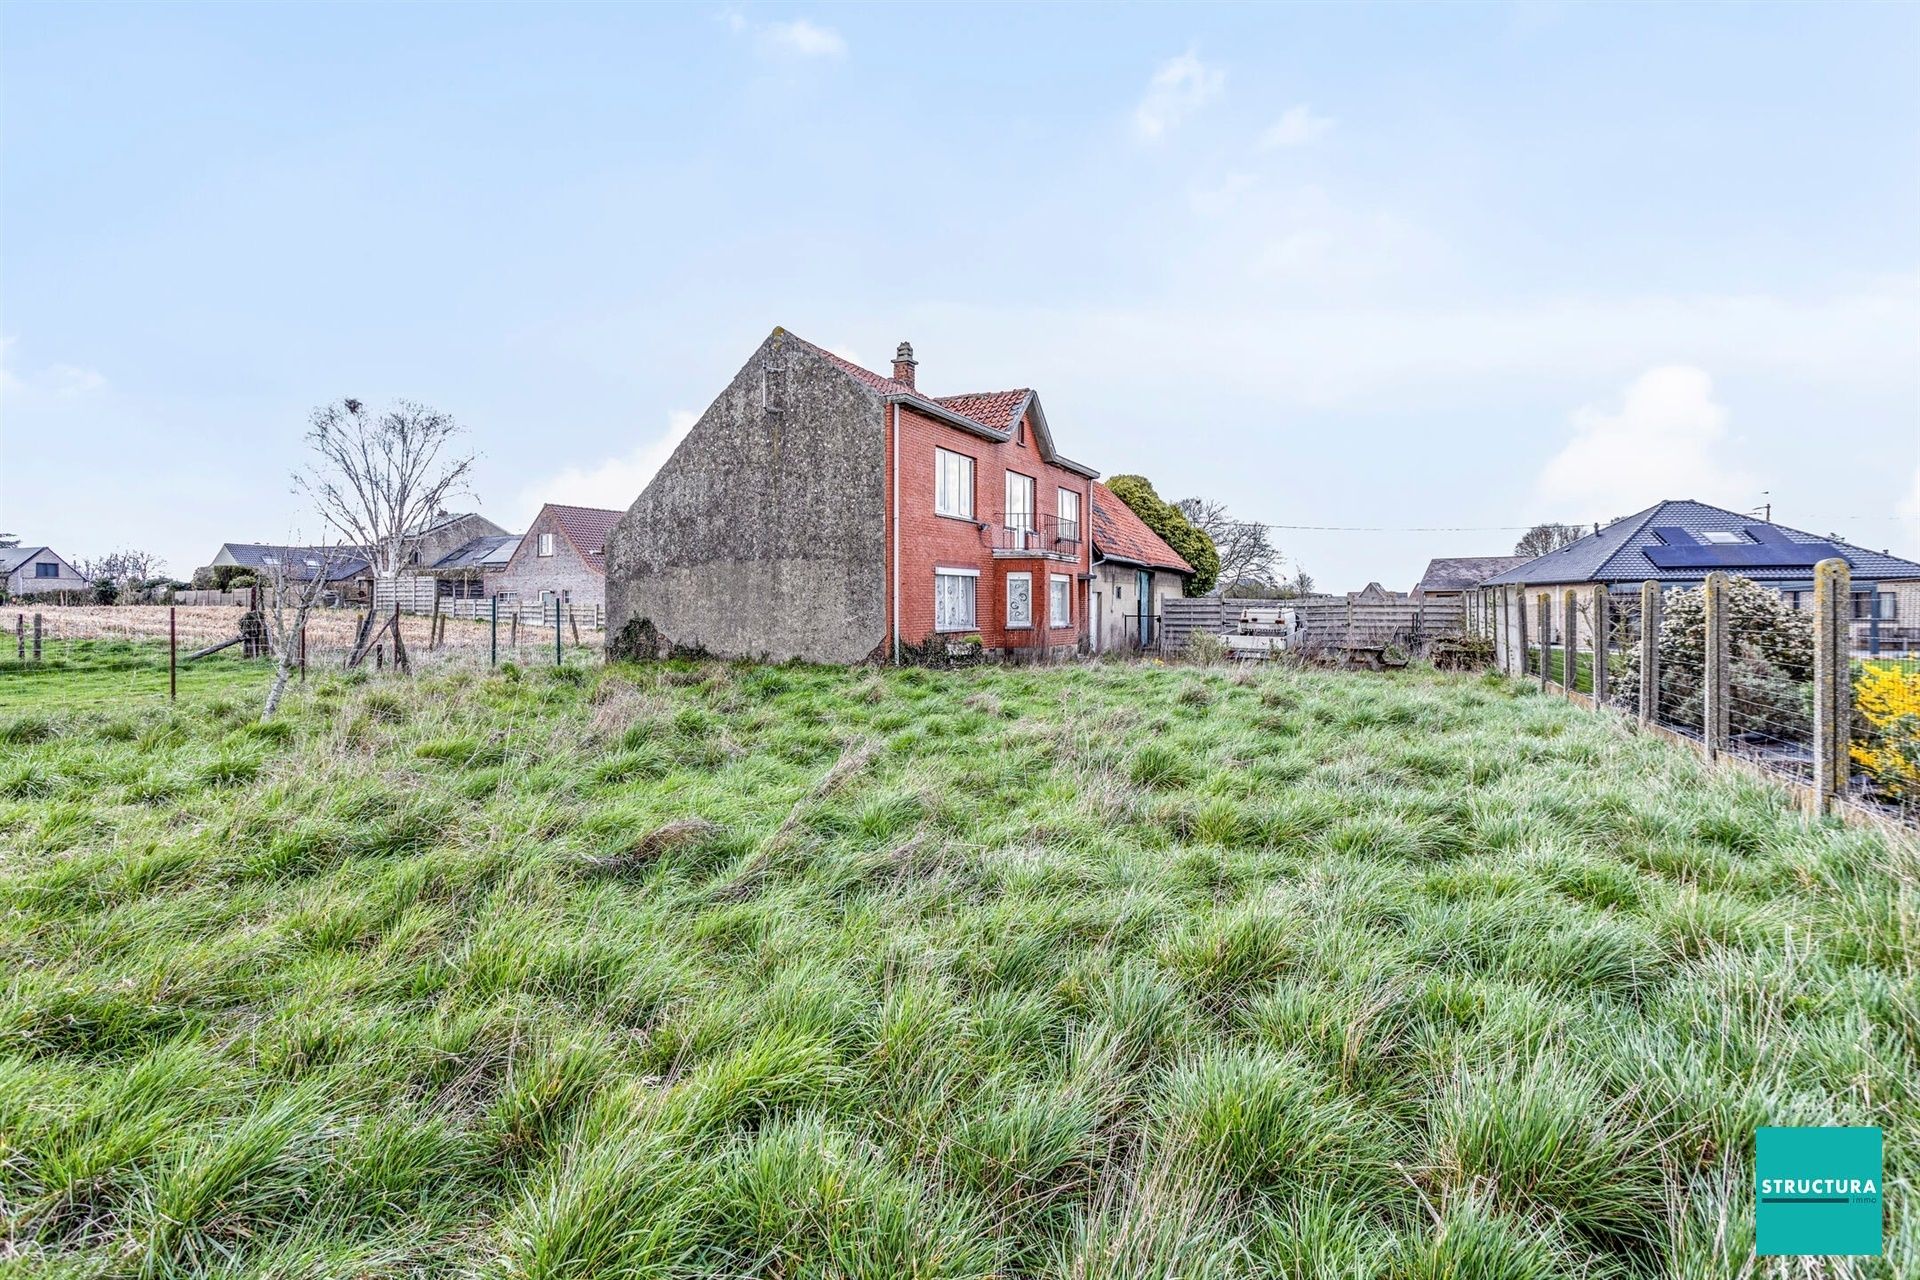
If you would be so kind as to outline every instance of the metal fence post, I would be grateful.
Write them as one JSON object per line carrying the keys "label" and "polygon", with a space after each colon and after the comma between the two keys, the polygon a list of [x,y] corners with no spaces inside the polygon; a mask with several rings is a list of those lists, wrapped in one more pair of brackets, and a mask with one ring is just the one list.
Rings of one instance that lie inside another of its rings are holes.
{"label": "metal fence post", "polygon": [[1537,596],[1538,621],[1540,628],[1540,665],[1539,676],[1541,692],[1546,692],[1550,681],[1549,668],[1552,649],[1552,632],[1553,628],[1551,594],[1543,592]]}
{"label": "metal fence post", "polygon": [[554,650],[556,667],[563,664],[561,617],[561,601],[556,597],[554,604],[553,624],[554,628]]}
{"label": "metal fence post", "polygon": [[1639,719],[1642,726],[1652,724],[1657,718],[1659,690],[1659,639],[1662,623],[1663,594],[1659,582],[1644,581],[1641,590],[1641,620],[1639,678]]}
{"label": "metal fence post", "polygon": [[1707,575],[1704,585],[1705,625],[1705,651],[1703,657],[1703,730],[1708,756],[1712,760],[1728,747],[1730,732],[1730,666],[1729,621],[1727,615],[1727,574],[1716,571]]}
{"label": "metal fence post", "polygon": [[489,663],[490,667],[497,666],[498,648],[498,624],[499,620],[498,595],[491,597],[490,634],[490,650]]}
{"label": "metal fence post", "polygon": [[1604,704],[1608,695],[1608,665],[1611,635],[1609,587],[1605,584],[1597,584],[1593,587],[1591,604],[1592,650],[1591,692],[1596,704]]}
{"label": "metal fence post", "polygon": [[1814,792],[1818,812],[1826,812],[1833,797],[1844,792],[1848,780],[1852,701],[1849,644],[1850,565],[1842,558],[1829,558],[1815,567],[1814,628]]}
{"label": "metal fence post", "polygon": [[177,608],[169,606],[169,700],[174,701],[177,697]]}
{"label": "metal fence post", "polygon": [[1565,692],[1572,693],[1577,689],[1577,659],[1579,648],[1577,641],[1578,625],[1578,591],[1574,588],[1567,588],[1563,601],[1562,672],[1562,685]]}
{"label": "metal fence post", "polygon": [[23,664],[26,659],[26,645],[25,612],[19,612],[16,616],[16,629],[17,657]]}

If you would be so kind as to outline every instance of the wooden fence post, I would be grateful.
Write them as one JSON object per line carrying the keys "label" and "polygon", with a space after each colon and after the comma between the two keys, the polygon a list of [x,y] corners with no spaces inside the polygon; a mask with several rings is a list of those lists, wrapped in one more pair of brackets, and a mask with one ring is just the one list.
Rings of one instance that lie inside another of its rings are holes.
{"label": "wooden fence post", "polygon": [[33,616],[32,639],[32,659],[35,664],[41,663],[43,652],[43,615],[37,611]]}
{"label": "wooden fence post", "polygon": [[401,609],[396,588],[396,596],[394,604],[392,621],[393,637],[393,655],[395,671],[410,672],[410,662],[406,652],[402,635],[402,626]]}
{"label": "wooden fence post", "polygon": [[1703,732],[1709,759],[1714,759],[1728,747],[1730,732],[1730,641],[1727,611],[1727,575],[1719,570],[1707,575],[1704,585],[1705,619],[1705,651],[1703,657]]}
{"label": "wooden fence post", "polygon": [[1605,703],[1608,695],[1608,664],[1610,649],[1610,596],[1608,587],[1605,583],[1593,586],[1591,599],[1592,653],[1591,692],[1597,706]]}
{"label": "wooden fence post", "polygon": [[1571,693],[1577,690],[1577,659],[1579,648],[1577,641],[1579,620],[1578,611],[1578,589],[1567,588],[1563,602],[1562,669],[1562,685],[1565,692]]}
{"label": "wooden fence post", "polygon": [[1850,566],[1843,558],[1829,558],[1815,567],[1814,636],[1814,789],[1817,812],[1827,812],[1834,797],[1844,793],[1848,783],[1852,702],[1849,644]]}
{"label": "wooden fence post", "polygon": [[26,658],[25,621],[25,612],[19,612],[16,616],[16,627],[17,657],[23,664]]}
{"label": "wooden fence post", "polygon": [[1639,717],[1641,725],[1649,725],[1657,719],[1657,705],[1659,693],[1659,638],[1662,622],[1663,594],[1658,581],[1644,581],[1641,590],[1641,620],[1639,686]]}
{"label": "wooden fence post", "polygon": [[518,656],[518,642],[519,606],[517,600],[511,617],[510,634],[510,648],[514,650],[516,660]]}
{"label": "wooden fence post", "polygon": [[1544,694],[1550,683],[1549,669],[1552,647],[1552,634],[1553,624],[1550,592],[1541,592],[1537,598],[1538,619],[1540,630],[1540,666],[1539,673],[1540,689]]}

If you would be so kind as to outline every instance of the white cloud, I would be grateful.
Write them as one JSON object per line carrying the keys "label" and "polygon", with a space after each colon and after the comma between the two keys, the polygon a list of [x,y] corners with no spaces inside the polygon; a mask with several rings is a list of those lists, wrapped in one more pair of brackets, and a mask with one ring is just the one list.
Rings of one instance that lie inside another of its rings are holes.
{"label": "white cloud", "polygon": [[1288,109],[1262,136],[1260,146],[1265,149],[1300,147],[1319,140],[1332,130],[1335,122],[1331,117],[1317,114],[1306,104],[1299,104]]}
{"label": "white cloud", "polygon": [[1161,140],[1185,120],[1219,97],[1225,89],[1225,71],[1203,63],[1194,51],[1190,50],[1160,65],[1151,78],[1146,92],[1134,111],[1134,130],[1140,140],[1150,142]]}
{"label": "white cloud", "polygon": [[520,525],[523,529],[544,502],[552,502],[623,510],[631,505],[685,437],[699,417],[693,411],[676,410],[670,413],[667,432],[626,454],[609,457],[592,466],[572,466],[522,489],[517,504]]}
{"label": "white cloud", "polygon": [[0,339],[0,397],[19,405],[45,405],[82,400],[107,390],[109,382],[103,374],[92,368],[66,363],[56,363],[34,371],[17,371],[11,367],[10,352],[15,339]]}
{"label": "white cloud", "polygon": [[722,16],[730,32],[751,38],[757,50],[766,55],[790,59],[836,59],[844,57],[848,50],[847,42],[836,30],[815,23],[805,18],[798,18],[788,21],[753,21],[736,11],[728,11]]}
{"label": "white cloud", "polygon": [[1541,510],[1585,510],[1600,519],[1632,512],[1663,498],[1693,498],[1742,510],[1754,504],[1760,486],[1755,477],[1725,457],[1728,411],[1714,399],[1712,378],[1703,370],[1686,364],[1652,367],[1629,384],[1618,410],[1588,405],[1571,415],[1572,436],[1541,472],[1535,487]]}

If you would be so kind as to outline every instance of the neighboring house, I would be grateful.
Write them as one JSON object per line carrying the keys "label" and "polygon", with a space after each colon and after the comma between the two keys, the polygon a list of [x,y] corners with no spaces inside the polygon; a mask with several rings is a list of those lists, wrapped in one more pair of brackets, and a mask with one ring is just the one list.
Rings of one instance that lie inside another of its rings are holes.
{"label": "neighboring house", "polygon": [[71,591],[87,589],[91,584],[50,547],[0,547],[0,579],[8,596],[18,596],[57,591]]}
{"label": "neighboring house", "polygon": [[1090,618],[1091,645],[1097,653],[1150,647],[1159,636],[1161,600],[1182,596],[1193,568],[1106,486],[1095,481],[1091,486],[1093,573]]}
{"label": "neighboring house", "polygon": [[436,600],[483,600],[497,593],[497,585],[519,541],[517,535],[502,533],[476,536],[428,564],[406,570],[396,579],[377,579],[374,584],[375,606],[391,606],[397,598],[403,611],[429,614],[436,609]]}
{"label": "neighboring house", "polygon": [[697,646],[715,654],[845,663],[901,655],[908,646],[977,644],[990,655],[1029,656],[1075,654],[1088,643],[1091,469],[1059,454],[1038,397],[1030,388],[938,397],[919,391],[911,346],[900,343],[889,377],[875,373],[776,328],[707,410],[612,532],[608,546],[608,622],[618,646],[649,627],[663,644]]}
{"label": "neighboring house", "polygon": [[1459,598],[1475,590],[1489,578],[1527,563],[1530,556],[1479,556],[1432,559],[1411,593],[1413,599]]}
{"label": "neighboring house", "polygon": [[556,600],[597,610],[607,604],[606,547],[609,532],[624,513],[620,511],[549,503],[541,508],[489,588],[504,601],[548,607]]}
{"label": "neighboring house", "polygon": [[[1610,595],[1636,597],[1642,583],[1651,580],[1676,589],[1699,586],[1710,571],[1724,571],[1778,590],[1799,607],[1811,608],[1814,565],[1835,556],[1847,559],[1852,571],[1854,648],[1876,653],[1883,644],[1910,644],[1920,637],[1920,564],[1696,501],[1667,500],[1619,520],[1564,547],[1490,577],[1481,588],[1494,598],[1499,659],[1504,667],[1509,649],[1518,649],[1520,609],[1526,608],[1529,643],[1538,644],[1537,599],[1543,592],[1552,595],[1557,643],[1565,590],[1605,585]],[[1576,644],[1591,644],[1589,625],[1582,617]]]}
{"label": "neighboring house", "polygon": [[316,574],[324,572],[326,580],[342,600],[366,601],[373,574],[368,560],[358,549],[319,545],[302,546],[277,544],[224,543],[210,563],[209,568],[234,567],[250,572],[264,586],[278,573],[288,581],[311,582]]}
{"label": "neighboring house", "polygon": [[1402,602],[1408,598],[1405,593],[1386,589],[1378,581],[1371,581],[1362,590],[1346,592],[1346,600],[1358,604],[1384,604]]}
{"label": "neighboring house", "polygon": [[510,537],[507,530],[478,514],[441,512],[417,526],[406,535],[403,547],[401,572],[427,569],[473,543],[476,539]]}

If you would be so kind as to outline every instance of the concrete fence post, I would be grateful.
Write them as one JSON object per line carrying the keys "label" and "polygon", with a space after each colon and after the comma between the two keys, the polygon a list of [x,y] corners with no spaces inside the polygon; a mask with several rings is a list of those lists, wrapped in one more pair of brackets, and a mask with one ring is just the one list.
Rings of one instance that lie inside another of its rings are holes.
{"label": "concrete fence post", "polygon": [[1540,630],[1540,661],[1539,678],[1541,691],[1546,692],[1550,682],[1550,662],[1553,646],[1553,626],[1551,593],[1541,592],[1537,598],[1538,621]]}
{"label": "concrete fence post", "polygon": [[42,661],[43,647],[43,615],[37,612],[33,615],[32,638],[32,661],[37,664]]}
{"label": "concrete fence post", "polygon": [[1509,593],[1506,611],[1512,617],[1515,627],[1515,644],[1510,644],[1509,664],[1512,674],[1523,677],[1527,674],[1527,665],[1530,653],[1526,605],[1523,593]]}
{"label": "concrete fence post", "polygon": [[1717,571],[1707,575],[1704,585],[1705,622],[1705,649],[1703,657],[1703,731],[1708,757],[1714,759],[1728,747],[1730,732],[1730,630],[1727,609],[1727,574]]}
{"label": "concrete fence post", "polygon": [[1569,587],[1565,592],[1562,607],[1562,685],[1565,692],[1572,693],[1577,689],[1578,621],[1578,590]]}
{"label": "concrete fence post", "polygon": [[1639,639],[1639,719],[1642,726],[1652,724],[1657,718],[1659,690],[1659,639],[1662,623],[1663,594],[1659,582],[1645,581],[1641,590],[1641,631]]}
{"label": "concrete fence post", "polygon": [[1610,626],[1610,596],[1607,584],[1595,584],[1591,594],[1592,665],[1591,680],[1591,692],[1596,704],[1604,704],[1608,695],[1608,662],[1611,631]]}
{"label": "concrete fence post", "polygon": [[1814,791],[1818,812],[1826,812],[1834,796],[1844,793],[1848,782],[1852,703],[1849,640],[1850,565],[1842,558],[1829,558],[1815,567],[1814,630]]}
{"label": "concrete fence post", "polygon": [[24,664],[26,657],[26,644],[25,615],[23,611],[16,614],[16,627],[17,657]]}

